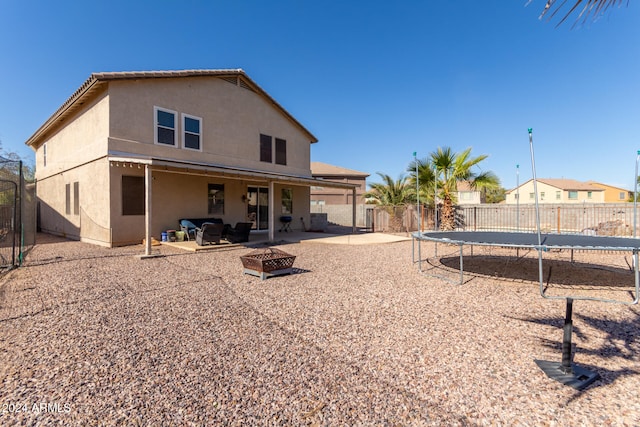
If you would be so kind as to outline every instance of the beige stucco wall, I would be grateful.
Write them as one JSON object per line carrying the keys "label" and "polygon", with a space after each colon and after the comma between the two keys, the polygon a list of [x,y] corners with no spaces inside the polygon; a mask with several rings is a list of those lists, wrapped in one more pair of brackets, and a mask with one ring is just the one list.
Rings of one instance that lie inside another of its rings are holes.
{"label": "beige stucco wall", "polygon": [[[106,159],[107,151],[109,98],[103,93],[86,106],[36,148],[36,173],[40,226],[42,231],[75,239],[80,239],[103,245],[109,245],[110,237],[108,163]],[[71,213],[66,212],[66,184],[70,185]],[[78,212],[74,210],[74,182],[78,182]],[[46,143],[46,166],[44,157]]]}
{"label": "beige stucco wall", "polygon": [[[247,221],[247,206],[241,195],[246,195],[248,186],[259,186],[268,187],[267,183],[248,180],[238,180],[207,176],[179,174],[154,170],[152,174],[152,236],[160,240],[161,232],[171,229],[179,229],[178,220],[182,218],[203,218],[212,217],[221,218],[224,223],[234,225],[238,222]],[[114,246],[140,243],[145,236],[145,216],[122,215],[122,175],[144,176],[144,168],[131,167],[122,165],[110,167],[112,194],[111,213],[113,221],[113,242]],[[301,229],[300,217],[305,218],[305,222],[309,225],[309,196],[308,187],[274,184],[275,220],[276,231],[279,227],[279,216],[281,212],[281,188],[292,188],[294,193],[292,229]],[[223,184],[225,192],[225,207],[223,215],[208,213],[208,184]]]}
{"label": "beige stucco wall", "polygon": [[482,203],[480,191],[458,191],[457,194],[457,204],[460,205],[481,204]]}
{"label": "beige stucco wall", "polygon": [[[216,78],[183,78],[111,81],[106,91],[100,93],[36,147],[36,173],[40,206],[40,224],[43,231],[107,246],[140,243],[144,235],[144,216],[122,216],[122,175],[144,176],[144,166],[115,164],[107,159],[109,153],[151,156],[179,161],[214,164],[293,175],[310,177],[310,136],[257,93]],[[152,235],[158,239],[162,230],[177,228],[177,219],[184,217],[207,217],[207,183],[225,183],[225,213],[222,217],[225,223],[235,224],[246,219],[246,204],[241,198],[249,186],[268,186],[268,182],[254,182],[195,175],[165,173],[155,170],[153,176]],[[202,118],[202,152],[181,148],[181,140],[176,148],[154,144],[154,106],[172,110],[178,113],[178,135],[181,131],[181,113]],[[260,133],[287,140],[287,165],[259,162]],[[309,187],[285,185],[294,190],[293,229],[301,229],[301,217],[309,224]],[[71,199],[71,213],[66,213],[66,184],[70,185],[73,199],[73,182],[79,182],[79,210],[75,213]],[[276,183],[274,198],[275,202],[276,230],[280,227],[278,219],[281,209],[280,190],[284,186]],[[43,142],[47,152],[45,166]]]}
{"label": "beige stucco wall", "polygon": [[[559,188],[537,181],[537,187],[539,198],[538,202],[541,204],[544,203],[554,204],[552,203],[604,203],[604,191],[592,190],[589,198],[589,191],[583,190],[578,190],[578,197],[575,199],[569,199],[568,191],[559,189]],[[534,187],[533,180],[521,185],[519,191],[521,204],[535,203],[535,198],[530,196],[534,191]],[[505,203],[510,204],[517,204],[516,194],[516,190],[512,190],[506,197]],[[558,199],[556,194],[560,190],[560,198]]]}
{"label": "beige stucco wall", "polygon": [[[105,157],[71,169],[45,177],[38,181],[37,188],[41,231],[53,234],[106,246],[110,246],[110,225],[109,210],[110,188],[108,177],[108,172],[109,165]],[[70,214],[66,210],[66,185],[70,185]],[[75,210],[74,185],[78,182],[78,211]]]}
{"label": "beige stucco wall", "polygon": [[[310,176],[310,142],[308,136],[261,96],[254,92],[218,78],[181,78],[177,79],[160,79],[112,81],[109,86],[109,95],[112,99],[109,150],[143,154],[157,157],[217,164],[299,175]],[[178,148],[154,144],[154,106],[178,112]],[[287,140],[287,166],[260,162],[259,137],[260,133]],[[181,113],[202,118],[202,153],[182,148],[181,134],[182,130]]]}
{"label": "beige stucco wall", "polygon": [[[74,117],[66,121],[66,125],[60,128],[37,147],[35,155],[36,161],[36,179],[40,181],[46,178],[92,161],[107,155],[107,140],[109,133],[109,97],[104,93],[88,105]],[[44,163],[44,143],[46,144],[46,167]]]}

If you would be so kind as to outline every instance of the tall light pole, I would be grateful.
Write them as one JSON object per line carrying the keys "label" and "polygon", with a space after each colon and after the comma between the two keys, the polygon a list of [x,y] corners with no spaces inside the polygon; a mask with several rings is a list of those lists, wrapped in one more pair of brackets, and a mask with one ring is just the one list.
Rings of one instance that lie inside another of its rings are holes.
{"label": "tall light pole", "polygon": [[434,168],[434,179],[435,183],[434,202],[434,207],[435,213],[434,226],[435,226],[434,230],[438,231],[438,211],[437,200],[438,196],[437,195],[438,191],[437,182],[438,177],[437,172],[437,165],[435,165]]}
{"label": "tall light pole", "polygon": [[[538,194],[537,187],[537,181],[535,163],[533,144],[532,132],[532,128],[528,129],[531,160],[532,171],[534,188],[535,201],[536,221],[537,229],[538,249],[540,261],[540,271],[542,267],[541,254],[542,249],[541,246],[541,232],[539,212]],[[539,275],[542,277],[542,274]]]}
{"label": "tall light pole", "polygon": [[516,167],[516,183],[517,181],[516,188],[516,202],[517,207],[516,212],[517,215],[516,220],[516,231],[519,232],[519,164],[517,164]]}
{"label": "tall light pole", "polygon": [[638,162],[640,158],[640,150],[638,150],[637,153],[635,168],[634,185],[634,192],[633,196],[634,200],[634,217],[633,232],[633,236],[635,239],[636,235],[637,205],[637,201],[638,173]]}
{"label": "tall light pole", "polygon": [[417,223],[418,221],[417,227],[419,232],[421,232],[421,221],[420,208],[419,187],[419,171],[417,157],[416,158],[417,152],[414,151],[413,153],[415,165],[416,173],[416,186],[417,208]]}

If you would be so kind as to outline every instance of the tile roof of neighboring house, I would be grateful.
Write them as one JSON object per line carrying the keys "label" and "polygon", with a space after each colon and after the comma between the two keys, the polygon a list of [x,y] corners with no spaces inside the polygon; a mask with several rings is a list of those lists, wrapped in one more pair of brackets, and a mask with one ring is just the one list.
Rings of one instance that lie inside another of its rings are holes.
{"label": "tile roof of neighboring house", "polygon": [[594,181],[588,181],[588,183],[596,186],[600,186],[612,189],[628,192],[632,192],[632,190],[628,190],[620,187],[610,185]]}
{"label": "tile roof of neighboring house", "polygon": [[457,191],[461,192],[462,191],[466,192],[473,191],[478,191],[476,190],[471,188],[471,186],[469,182],[467,181],[458,181],[457,184]]}
{"label": "tile roof of neighboring house", "polygon": [[[566,191],[574,190],[591,191],[605,191],[601,188],[588,183],[570,179],[566,179],[562,178],[561,179],[547,178],[538,178],[537,181],[557,188]],[[521,187],[532,181],[531,179],[519,186]],[[506,192],[511,193],[517,189],[517,187]]]}
{"label": "tile roof of neighboring house", "polygon": [[320,162],[311,162],[310,165],[312,175],[335,176],[348,176],[367,177],[370,175],[367,173],[361,172],[328,164]]}
{"label": "tile roof of neighboring house", "polygon": [[588,183],[570,179],[559,179],[539,178],[538,181],[546,184],[552,186],[556,187],[563,190],[573,190],[596,191],[602,191],[602,189],[594,186]]}
{"label": "tile roof of neighboring house", "polygon": [[312,143],[317,142],[317,138],[279,104],[241,69],[198,69],[192,70],[143,71],[125,72],[103,72],[93,73],[57,110],[24,144],[34,147],[49,130],[62,123],[74,113],[81,109],[84,104],[90,97],[104,88],[109,81],[120,80],[129,80],[188,77],[215,77],[226,78],[242,87],[252,90],[265,98],[276,108],[304,132],[308,135]]}

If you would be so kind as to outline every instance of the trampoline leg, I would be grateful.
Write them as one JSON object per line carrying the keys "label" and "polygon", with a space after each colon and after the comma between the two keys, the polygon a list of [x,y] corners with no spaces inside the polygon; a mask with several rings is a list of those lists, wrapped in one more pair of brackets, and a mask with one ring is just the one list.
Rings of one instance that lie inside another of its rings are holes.
{"label": "trampoline leg", "polygon": [[595,381],[600,378],[599,374],[592,372],[572,363],[571,337],[573,328],[572,321],[572,310],[573,298],[566,298],[566,313],[564,325],[564,329],[562,349],[562,363],[538,360],[535,360],[536,364],[551,378],[556,380],[565,385],[568,385],[578,390],[582,390]]}
{"label": "trampoline leg", "polygon": [[415,257],[415,243],[416,241],[415,236],[412,240],[412,261],[414,264],[416,260]]}
{"label": "trampoline leg", "polygon": [[573,372],[572,365],[572,350],[571,341],[573,328],[572,321],[572,312],[573,298],[566,298],[566,314],[564,324],[563,338],[562,353],[562,364],[560,369],[566,374],[570,374]]}
{"label": "trampoline leg", "polygon": [[459,263],[460,271],[460,285],[464,284],[463,273],[463,245],[460,245],[460,265]]}

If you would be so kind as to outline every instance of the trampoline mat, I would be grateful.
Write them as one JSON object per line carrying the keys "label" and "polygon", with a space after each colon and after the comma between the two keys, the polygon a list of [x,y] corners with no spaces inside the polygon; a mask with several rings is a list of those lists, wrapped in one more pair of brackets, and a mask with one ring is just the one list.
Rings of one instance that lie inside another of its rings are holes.
{"label": "trampoline mat", "polygon": [[427,240],[462,245],[466,244],[494,246],[535,248],[540,246],[551,249],[618,250],[623,251],[640,250],[640,239],[633,238],[606,236],[596,236],[572,234],[550,234],[542,233],[539,245],[537,233],[476,231],[451,231],[449,232],[417,232],[412,235],[416,238],[422,240]]}

